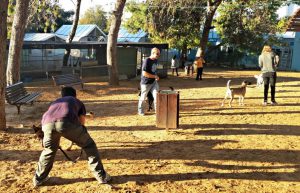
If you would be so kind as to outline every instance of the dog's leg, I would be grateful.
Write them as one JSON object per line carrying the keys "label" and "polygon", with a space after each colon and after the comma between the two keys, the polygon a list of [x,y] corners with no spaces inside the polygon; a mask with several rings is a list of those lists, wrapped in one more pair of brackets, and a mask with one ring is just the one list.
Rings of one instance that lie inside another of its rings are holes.
{"label": "dog's leg", "polygon": [[244,96],[241,96],[241,105],[244,106]]}
{"label": "dog's leg", "polygon": [[231,96],[229,103],[229,107],[232,107],[231,102],[232,104],[233,98],[235,96],[231,95],[230,98]]}
{"label": "dog's leg", "polygon": [[221,107],[225,106],[224,105],[224,103],[228,96],[227,92],[222,102]]}

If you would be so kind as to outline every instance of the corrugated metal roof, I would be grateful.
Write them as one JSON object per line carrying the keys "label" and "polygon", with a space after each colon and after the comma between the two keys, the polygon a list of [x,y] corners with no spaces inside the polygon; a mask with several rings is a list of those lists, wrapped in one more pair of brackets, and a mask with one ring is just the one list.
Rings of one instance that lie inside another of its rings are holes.
{"label": "corrugated metal roof", "polygon": [[[75,36],[73,40],[74,41],[78,41],[83,37],[88,36],[95,28],[99,30],[102,35],[102,36],[106,37],[106,35],[97,25],[93,24],[89,25],[78,25],[76,31]],[[58,36],[65,39],[67,38],[72,28],[72,25],[64,25],[62,26],[54,33]]]}
{"label": "corrugated metal roof", "polygon": [[290,31],[299,32],[300,30],[300,8],[298,8],[294,14],[293,14],[289,20],[287,30],[285,31]]}
{"label": "corrugated metal roof", "polygon": [[56,36],[54,33],[25,33],[24,40],[25,41],[46,41]]}
{"label": "corrugated metal roof", "polygon": [[147,33],[142,30],[140,30],[136,33],[134,34],[130,33],[124,28],[120,28],[118,36],[118,42],[140,42],[141,39],[147,36]]}

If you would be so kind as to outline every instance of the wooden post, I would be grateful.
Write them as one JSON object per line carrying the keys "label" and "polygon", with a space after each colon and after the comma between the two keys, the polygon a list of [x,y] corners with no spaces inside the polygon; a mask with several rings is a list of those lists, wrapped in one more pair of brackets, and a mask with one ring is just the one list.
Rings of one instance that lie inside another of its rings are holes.
{"label": "wooden post", "polygon": [[157,95],[157,99],[156,120],[156,126],[159,128],[174,129],[178,128],[179,124],[179,92],[175,91],[167,90],[162,90],[164,91],[160,91]]}

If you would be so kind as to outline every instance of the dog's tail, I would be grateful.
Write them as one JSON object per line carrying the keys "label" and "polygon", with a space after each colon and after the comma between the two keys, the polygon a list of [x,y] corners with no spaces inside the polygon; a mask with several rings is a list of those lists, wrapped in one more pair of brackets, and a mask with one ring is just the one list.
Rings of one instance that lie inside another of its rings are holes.
{"label": "dog's tail", "polygon": [[231,80],[228,80],[227,85],[227,89],[230,89],[230,84]]}

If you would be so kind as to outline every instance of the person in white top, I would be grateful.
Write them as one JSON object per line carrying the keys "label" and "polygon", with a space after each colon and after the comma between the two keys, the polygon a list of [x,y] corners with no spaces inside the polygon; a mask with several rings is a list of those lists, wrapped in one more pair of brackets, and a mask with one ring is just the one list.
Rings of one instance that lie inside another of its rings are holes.
{"label": "person in white top", "polygon": [[174,71],[176,71],[176,75],[179,76],[178,72],[179,62],[177,59],[177,57],[178,56],[174,55],[171,61],[171,63],[172,75],[174,75]]}

